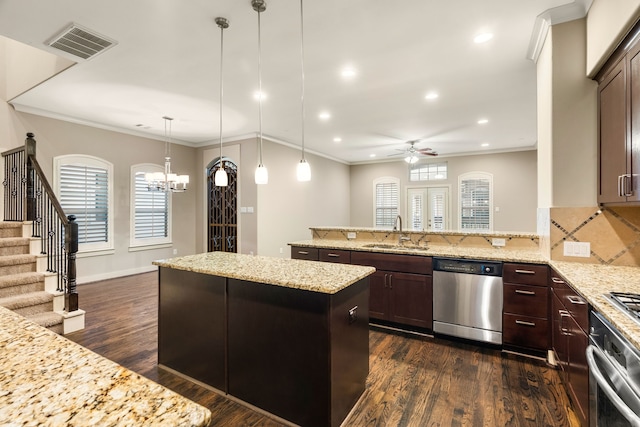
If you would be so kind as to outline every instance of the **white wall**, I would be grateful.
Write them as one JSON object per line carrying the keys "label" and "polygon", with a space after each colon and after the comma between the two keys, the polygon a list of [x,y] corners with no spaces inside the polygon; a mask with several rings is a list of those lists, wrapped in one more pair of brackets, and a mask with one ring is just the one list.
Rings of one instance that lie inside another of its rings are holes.
{"label": "white wall", "polygon": [[500,212],[494,212],[494,231],[517,231],[536,232],[537,181],[536,150],[506,153],[440,158],[431,161],[446,161],[448,165],[448,180],[426,181],[420,183],[410,182],[408,164],[402,161],[351,166],[351,214],[350,225],[356,227],[373,227],[373,179],[385,176],[392,176],[401,180],[401,215],[406,218],[406,188],[421,186],[451,186],[450,198],[452,229],[458,229],[458,176],[466,172],[481,171],[493,174],[494,206],[500,208]]}
{"label": "white wall", "polygon": [[587,45],[586,74],[593,77],[629,31],[640,14],[640,0],[594,0],[587,15]]}
{"label": "white wall", "polygon": [[308,227],[317,226],[341,226],[349,224],[350,198],[350,185],[349,166],[307,153],[305,157],[311,166],[311,181],[302,183],[296,180],[296,168],[301,158],[300,150],[295,149],[271,142],[264,141],[263,162],[269,172],[269,184],[257,186],[257,246],[259,255],[290,258],[290,249],[286,243],[298,240],[308,239],[312,236]]}

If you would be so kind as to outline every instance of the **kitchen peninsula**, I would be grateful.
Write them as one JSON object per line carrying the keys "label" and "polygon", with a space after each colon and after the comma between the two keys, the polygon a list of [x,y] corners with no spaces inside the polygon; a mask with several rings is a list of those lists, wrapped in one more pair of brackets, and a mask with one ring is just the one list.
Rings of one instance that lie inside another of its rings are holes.
{"label": "kitchen peninsula", "polygon": [[194,379],[208,386],[291,422],[307,426],[339,426],[364,391],[368,368],[369,275],[376,270],[371,267],[345,265],[215,252],[153,262],[159,266],[159,365]]}

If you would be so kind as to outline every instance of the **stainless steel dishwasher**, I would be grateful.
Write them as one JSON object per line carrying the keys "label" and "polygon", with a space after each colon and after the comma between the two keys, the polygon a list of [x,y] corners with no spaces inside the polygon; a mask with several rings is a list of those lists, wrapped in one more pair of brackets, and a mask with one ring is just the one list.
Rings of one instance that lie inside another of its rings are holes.
{"label": "stainless steel dishwasher", "polygon": [[503,294],[502,263],[459,259],[433,258],[433,331],[437,333],[496,344],[502,344],[502,322]]}

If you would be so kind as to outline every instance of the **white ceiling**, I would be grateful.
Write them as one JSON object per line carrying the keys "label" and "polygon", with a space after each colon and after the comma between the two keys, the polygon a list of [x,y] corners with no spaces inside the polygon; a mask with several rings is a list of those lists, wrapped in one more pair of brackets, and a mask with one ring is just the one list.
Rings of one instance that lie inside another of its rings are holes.
{"label": "white ceiling", "polygon": [[[382,159],[402,148],[405,140],[424,138],[417,148],[431,147],[442,155],[535,148],[536,142],[536,88],[535,63],[526,57],[539,14],[557,7],[584,15],[586,0],[400,0],[307,0],[304,4],[305,77],[305,143],[308,150],[350,163]],[[173,138],[196,148],[219,140],[219,101],[220,31],[213,19],[226,16],[231,25],[224,33],[224,141],[258,132],[258,103],[253,96],[258,87],[258,49],[257,14],[247,0],[55,0],[0,0],[0,35],[54,53],[44,42],[73,22],[117,41],[117,46],[89,60],[81,62],[11,101],[20,110],[162,139],[164,131],[163,115],[173,116]],[[263,135],[299,146],[301,139],[300,2],[293,0],[267,0],[267,10],[261,14],[263,89],[268,98],[263,102]],[[355,78],[345,81],[339,73],[347,64],[358,70]],[[474,44],[473,36],[488,31],[495,36],[486,44]],[[328,121],[320,121],[318,115],[324,109],[332,114]],[[435,90],[440,96],[429,102],[424,95]],[[476,124],[481,117],[490,120],[486,125]]]}

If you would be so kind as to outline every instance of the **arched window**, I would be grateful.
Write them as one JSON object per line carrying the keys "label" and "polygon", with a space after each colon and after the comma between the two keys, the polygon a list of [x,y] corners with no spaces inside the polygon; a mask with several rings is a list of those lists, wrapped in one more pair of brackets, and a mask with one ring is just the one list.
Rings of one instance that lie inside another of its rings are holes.
{"label": "arched window", "polygon": [[469,172],[459,176],[459,189],[460,229],[470,231],[485,231],[493,229],[493,191],[492,186],[493,178],[492,174],[484,172]]}

